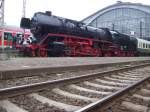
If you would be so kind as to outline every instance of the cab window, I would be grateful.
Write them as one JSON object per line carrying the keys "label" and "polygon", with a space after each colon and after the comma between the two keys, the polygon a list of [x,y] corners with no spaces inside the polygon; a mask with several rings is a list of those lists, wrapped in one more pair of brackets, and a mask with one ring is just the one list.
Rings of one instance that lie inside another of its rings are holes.
{"label": "cab window", "polygon": [[145,48],[145,43],[143,43],[143,48]]}
{"label": "cab window", "polygon": [[4,32],[4,40],[12,40],[13,36],[12,38],[12,33],[8,32]]}

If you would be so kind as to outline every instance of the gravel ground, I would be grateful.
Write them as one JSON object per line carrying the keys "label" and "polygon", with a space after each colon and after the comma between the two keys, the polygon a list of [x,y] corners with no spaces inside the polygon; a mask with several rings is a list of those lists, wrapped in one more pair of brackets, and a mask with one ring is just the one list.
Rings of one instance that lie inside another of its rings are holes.
{"label": "gravel ground", "polygon": [[[128,98],[124,99],[126,100],[122,99],[121,100],[116,102],[115,104],[111,106],[111,110],[110,111],[106,110],[102,112],[137,112],[137,111],[129,109],[123,106],[121,106],[121,102],[123,101],[127,101],[131,102],[135,104],[140,104],[146,106],[148,106],[148,104],[147,104],[141,100],[136,99],[129,97]],[[139,112],[139,111],[138,110],[138,112]],[[149,112],[149,111],[148,110],[148,112]]]}
{"label": "gravel ground", "polygon": [[150,73],[150,69],[149,66],[147,67],[142,68],[144,69],[137,69],[132,72],[139,73],[139,72],[146,73]]}
{"label": "gravel ground", "polygon": [[[112,104],[111,108],[108,109],[103,111],[104,112],[135,112],[130,110],[129,110],[124,107],[120,106],[121,104],[120,103],[122,102],[118,101],[113,105]],[[118,109],[118,107],[119,107],[119,108]],[[101,111],[100,110],[100,112],[101,112]]]}
{"label": "gravel ground", "polygon": [[146,101],[143,100],[132,96],[133,97],[128,97],[124,100],[130,102],[131,102],[135,104],[143,105],[144,103],[144,106],[148,106],[150,102]]}
{"label": "gravel ground", "polygon": [[[119,83],[117,81],[114,81],[115,84],[112,85],[112,84],[105,83],[104,85],[106,85],[106,86],[115,86],[115,87],[126,87],[127,85],[118,85],[118,84],[116,84],[116,83]],[[113,82],[111,80],[108,80],[104,78],[100,78],[101,80],[104,80],[108,82]],[[101,84],[100,82],[97,81],[95,81],[95,83]],[[122,83],[122,84],[125,84],[125,83]],[[116,83],[115,82],[116,82]],[[103,83],[102,84],[103,84]],[[120,83],[119,84],[120,84]],[[115,84],[116,84],[116,85]]]}
{"label": "gravel ground", "polygon": [[1,107],[0,108],[0,112],[8,112],[6,110]]}
{"label": "gravel ground", "polygon": [[[93,80],[95,81],[90,81],[90,82],[101,85],[106,86],[107,86],[120,87],[124,87],[126,86],[114,85],[108,84],[104,83],[106,84]],[[100,78],[100,79],[105,80],[104,78]]]}
{"label": "gravel ground", "polygon": [[112,109],[112,112],[138,112],[133,110],[132,110],[125,108],[127,107],[120,106],[120,107],[116,109]]}
{"label": "gravel ground", "polygon": [[52,100],[64,103],[76,106],[84,106],[90,103],[91,103],[93,102],[81,100],[75,99],[70,98],[63,96],[60,95],[50,91],[51,92],[45,91],[47,92],[40,92],[39,94],[48,98],[52,99]]}
{"label": "gravel ground", "polygon": [[47,104],[45,104],[47,103],[43,104],[36,100],[23,95],[15,98],[11,98],[10,101],[16,104],[20,107],[25,109],[26,110],[30,112],[65,112],[65,110],[58,109],[55,107],[51,106],[51,107]]}
{"label": "gravel ground", "polygon": [[[120,102],[119,100],[119,103],[115,103],[112,107],[111,105],[112,109],[112,112],[137,112],[137,111],[129,109],[125,107],[120,105]],[[122,99],[121,101],[126,101],[131,102],[135,104],[146,106],[149,106],[149,109],[150,111],[150,107],[149,104],[150,106],[150,102],[144,102],[143,100],[131,97],[130,95],[129,97],[128,97],[124,100]],[[105,110],[104,112],[106,112]],[[141,112],[143,112],[142,110]],[[148,110],[147,112],[149,112]],[[138,112],[139,112],[139,111],[138,110]]]}
{"label": "gravel ground", "polygon": [[76,85],[89,89],[98,91],[105,92],[114,92],[115,90],[110,91],[109,89],[96,88],[96,87],[86,85],[82,83],[80,83]]}
{"label": "gravel ground", "polygon": [[88,72],[88,74],[92,73],[105,71],[107,70],[111,70],[119,67],[117,66],[115,67],[108,67],[91,70],[77,71],[70,71],[72,72],[67,71],[62,73],[52,74],[44,74],[39,76],[35,76],[29,77],[19,78],[8,80],[1,80],[0,83],[0,88],[5,88],[14,86],[18,86],[28,84],[36,83],[44,81],[56,80],[64,78],[74,77],[77,76],[86,75]]}
{"label": "gravel ground", "polygon": [[[144,94],[145,97],[150,97],[150,94]],[[143,95],[143,93],[139,91],[137,94],[142,95]],[[148,89],[147,88],[147,90],[148,90]],[[150,90],[150,89],[149,88],[149,90]]]}
{"label": "gravel ground", "polygon": [[98,94],[90,93],[81,91],[74,89],[66,87],[64,87],[60,89],[68,92],[69,92],[73,94],[75,94],[87,97],[92,98],[100,98],[98,99],[102,98],[102,96]]}
{"label": "gravel ground", "polygon": [[[125,99],[125,100],[129,102],[131,102],[135,104],[143,105],[144,104],[146,106],[150,106],[150,101],[146,101],[142,99],[131,96],[130,96]],[[146,97],[150,97],[148,94],[141,93],[140,90],[136,92],[138,96],[139,95],[144,96]],[[150,90],[147,86],[146,88],[146,85],[142,87],[148,90]],[[139,93],[140,93],[141,94],[139,94]]]}
{"label": "gravel ground", "polygon": [[[111,77],[106,77],[108,76],[104,77],[106,80],[112,81],[120,83],[131,84],[132,84],[136,81],[131,80],[133,81],[129,80],[128,82],[128,80],[124,80]],[[109,78],[109,79],[108,80],[108,78]]]}
{"label": "gravel ground", "polygon": [[[102,111],[98,111],[99,112],[138,112],[136,111],[130,110],[122,106],[120,106],[121,104],[120,103],[122,102],[118,101],[116,102],[110,107]],[[119,108],[118,109],[118,107],[119,107]],[[97,111],[96,111],[96,112],[97,112]]]}
{"label": "gravel ground", "polygon": [[[114,81],[113,79],[106,79],[105,77],[101,78],[106,81],[114,82],[119,83],[124,83],[120,80],[119,82],[119,80],[115,81],[117,80]],[[129,82],[128,84],[130,84]],[[111,78],[111,77],[110,76],[110,78]],[[125,82],[125,84],[126,84],[126,83]]]}

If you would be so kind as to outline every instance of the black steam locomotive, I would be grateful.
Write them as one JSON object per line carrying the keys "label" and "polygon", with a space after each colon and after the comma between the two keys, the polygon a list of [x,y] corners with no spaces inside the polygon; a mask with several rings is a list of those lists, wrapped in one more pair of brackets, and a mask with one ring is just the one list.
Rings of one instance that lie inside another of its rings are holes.
{"label": "black steam locomotive", "polygon": [[22,18],[20,27],[21,26],[23,28],[31,29],[31,31],[34,35],[36,37],[49,33],[62,34],[73,35],[83,37],[87,37],[96,38],[108,41],[112,41],[112,37],[109,35],[111,35],[109,31],[105,29],[101,29],[89,26],[87,26],[80,22],[73,20],[68,19],[55,16],[51,15],[51,12],[41,13],[43,12],[38,12],[37,14],[36,12],[31,20],[26,18]]}
{"label": "black steam locomotive", "polygon": [[30,43],[30,46],[27,46],[25,51],[31,51],[33,56],[48,56],[48,54],[53,54],[54,51],[56,55],[57,54],[61,56],[113,56],[135,56],[136,54],[136,46],[137,48],[136,42],[137,44],[136,39],[120,33],[116,31],[109,31],[109,29],[105,28],[97,28],[89,26],[87,26],[81,22],[64,18],[55,16],[51,14],[52,13],[48,11],[44,13],[41,12],[35,13],[31,20],[28,18],[22,18],[21,21],[21,25],[20,23],[21,28],[30,29],[32,34],[36,38],[36,42]]}

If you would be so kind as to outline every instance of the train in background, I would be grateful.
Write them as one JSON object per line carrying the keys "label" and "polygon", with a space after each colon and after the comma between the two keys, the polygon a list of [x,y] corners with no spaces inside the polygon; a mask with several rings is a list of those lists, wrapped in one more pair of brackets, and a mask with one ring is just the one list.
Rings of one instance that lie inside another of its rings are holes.
{"label": "train in background", "polygon": [[14,48],[12,49],[17,49],[23,46],[22,45],[21,43],[25,40],[23,39],[27,39],[31,34],[29,30],[24,30],[18,27],[10,26],[3,26],[1,27],[0,28],[0,49],[10,49]]}
{"label": "train in background", "polygon": [[[134,56],[150,56],[150,41],[139,38],[131,37],[127,35],[122,34],[118,33],[120,32],[114,31],[110,31],[112,35],[112,37],[116,37],[114,38],[119,39],[120,36],[122,39],[123,35],[126,37],[128,37],[128,41],[129,40],[135,41],[134,42],[135,49],[130,48],[129,44],[128,47],[128,49],[133,50],[137,51],[136,52],[136,55]],[[120,45],[123,45],[125,41],[123,39],[122,42]]]}
{"label": "train in background", "polygon": [[137,52],[138,56],[150,56],[150,41],[145,40],[143,39],[137,38],[137,50],[138,54]]}
{"label": "train in background", "polygon": [[27,29],[31,29],[30,30],[33,35],[29,37],[26,41],[27,44],[23,46],[23,51],[25,55],[34,56],[46,57],[49,56],[75,56],[73,57],[80,56],[127,56],[150,55],[150,42],[148,41],[132,37],[120,33],[116,31],[110,31],[109,29],[105,28],[97,28],[89,26],[77,21],[64,18],[52,15],[51,12],[47,11],[45,13],[41,12],[36,12],[32,18],[33,19],[26,18],[22,18],[20,24],[21,28]]}

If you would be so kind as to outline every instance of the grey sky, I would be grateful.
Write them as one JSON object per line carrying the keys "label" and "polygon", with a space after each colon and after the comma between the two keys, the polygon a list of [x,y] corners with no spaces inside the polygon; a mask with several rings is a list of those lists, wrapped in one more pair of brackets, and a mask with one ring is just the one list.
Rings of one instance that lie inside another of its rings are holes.
{"label": "grey sky", "polygon": [[[27,0],[26,13],[26,17],[32,17],[35,12],[42,11],[44,12],[48,10],[53,12],[51,13],[54,15],[55,15],[72,19],[77,20],[81,20],[95,12],[109,5],[116,3],[117,0]],[[19,26],[21,17],[22,15],[22,7],[23,0],[5,0],[5,23],[9,25],[15,25]],[[123,0],[121,1],[125,2],[142,3],[148,5],[150,5],[150,0]]]}

